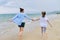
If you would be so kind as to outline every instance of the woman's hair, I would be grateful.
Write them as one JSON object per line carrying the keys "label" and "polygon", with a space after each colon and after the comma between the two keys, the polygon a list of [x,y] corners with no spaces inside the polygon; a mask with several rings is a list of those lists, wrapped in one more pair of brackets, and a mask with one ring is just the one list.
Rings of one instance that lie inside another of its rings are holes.
{"label": "woman's hair", "polygon": [[20,8],[20,12],[23,12],[25,10],[22,8]]}
{"label": "woman's hair", "polygon": [[42,17],[45,17],[46,13],[45,11],[42,11]]}

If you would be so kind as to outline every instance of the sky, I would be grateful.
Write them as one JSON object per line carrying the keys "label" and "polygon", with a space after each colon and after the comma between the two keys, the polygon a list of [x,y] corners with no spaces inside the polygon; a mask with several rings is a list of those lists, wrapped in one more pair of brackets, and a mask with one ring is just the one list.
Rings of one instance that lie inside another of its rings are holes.
{"label": "sky", "polygon": [[18,13],[19,11],[20,6],[21,7],[25,9],[25,12],[29,13],[30,12],[39,12],[44,11],[49,12],[56,11],[60,11],[60,0],[0,0],[0,14],[5,13]]}

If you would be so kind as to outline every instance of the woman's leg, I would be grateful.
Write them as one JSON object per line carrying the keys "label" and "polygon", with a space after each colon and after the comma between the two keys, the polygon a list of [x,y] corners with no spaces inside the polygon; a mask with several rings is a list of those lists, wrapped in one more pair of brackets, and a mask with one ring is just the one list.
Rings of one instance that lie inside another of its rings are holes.
{"label": "woman's leg", "polygon": [[22,36],[24,28],[22,27],[20,27],[19,31],[19,35]]}
{"label": "woman's leg", "polygon": [[20,27],[20,31],[21,33],[24,29],[24,27]]}
{"label": "woman's leg", "polygon": [[19,31],[20,35],[22,35],[24,30],[25,22],[22,22],[20,26],[19,24],[20,30]]}
{"label": "woman's leg", "polygon": [[23,27],[19,27],[19,31],[18,40],[23,40],[23,35],[22,37],[23,31],[24,28]]}

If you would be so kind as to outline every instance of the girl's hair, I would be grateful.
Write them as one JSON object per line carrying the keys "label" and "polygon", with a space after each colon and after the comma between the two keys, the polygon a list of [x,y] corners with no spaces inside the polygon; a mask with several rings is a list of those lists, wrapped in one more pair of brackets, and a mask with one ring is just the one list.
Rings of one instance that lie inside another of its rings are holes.
{"label": "girl's hair", "polygon": [[23,12],[25,10],[22,8],[20,8],[20,12]]}
{"label": "girl's hair", "polygon": [[46,13],[44,10],[42,13],[42,17],[45,17]]}

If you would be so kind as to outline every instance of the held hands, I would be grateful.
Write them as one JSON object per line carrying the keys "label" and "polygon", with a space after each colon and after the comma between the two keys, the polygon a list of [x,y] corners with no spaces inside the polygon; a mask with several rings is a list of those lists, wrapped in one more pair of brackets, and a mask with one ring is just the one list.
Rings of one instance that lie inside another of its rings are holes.
{"label": "held hands", "polygon": [[32,21],[38,21],[40,19],[32,19]]}

